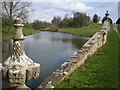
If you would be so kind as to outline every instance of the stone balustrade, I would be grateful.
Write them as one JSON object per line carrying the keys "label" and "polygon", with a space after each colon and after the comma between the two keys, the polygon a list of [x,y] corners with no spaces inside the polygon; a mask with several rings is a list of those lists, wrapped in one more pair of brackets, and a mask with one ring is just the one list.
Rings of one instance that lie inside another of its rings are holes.
{"label": "stone balustrade", "polygon": [[92,56],[95,52],[105,44],[107,39],[107,35],[110,28],[110,22],[107,20],[106,20],[103,25],[103,27],[102,27],[100,32],[95,33],[95,35],[94,35],[84,44],[82,48],[75,53],[75,55],[74,55],[68,60],[64,63],[54,72],[44,81],[39,85],[37,89],[39,90],[39,88],[53,88],[65,78],[71,74],[75,69],[84,63],[88,56]]}

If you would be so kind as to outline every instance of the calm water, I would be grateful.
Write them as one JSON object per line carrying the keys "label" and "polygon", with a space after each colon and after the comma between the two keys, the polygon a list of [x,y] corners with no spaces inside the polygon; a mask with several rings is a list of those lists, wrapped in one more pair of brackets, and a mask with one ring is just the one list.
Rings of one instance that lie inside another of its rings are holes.
{"label": "calm water", "polygon": [[[37,79],[31,80],[26,83],[26,85],[32,88],[35,88],[44,80],[54,71],[62,64],[67,60],[86,42],[88,38],[82,37],[81,37],[74,35],[64,33],[56,32],[40,32],[40,33],[32,35],[26,36],[25,43],[25,51],[28,56],[35,62],[36,62],[40,63],[41,67],[40,75]],[[8,42],[3,41],[2,46],[3,44],[3,61],[8,57],[12,50],[13,42],[12,40]]]}

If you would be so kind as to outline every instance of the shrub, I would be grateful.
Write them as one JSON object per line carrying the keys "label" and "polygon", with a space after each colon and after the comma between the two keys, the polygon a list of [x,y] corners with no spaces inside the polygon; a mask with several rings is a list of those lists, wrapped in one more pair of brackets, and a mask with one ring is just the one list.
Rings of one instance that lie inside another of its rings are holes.
{"label": "shrub", "polygon": [[53,25],[51,25],[48,30],[49,31],[58,31],[58,30],[57,26]]}

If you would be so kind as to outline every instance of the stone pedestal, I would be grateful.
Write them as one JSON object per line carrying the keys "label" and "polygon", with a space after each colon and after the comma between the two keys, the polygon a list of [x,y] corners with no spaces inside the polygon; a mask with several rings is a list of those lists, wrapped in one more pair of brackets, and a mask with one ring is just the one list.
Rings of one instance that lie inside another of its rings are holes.
{"label": "stone pedestal", "polygon": [[18,18],[17,18],[14,25],[16,29],[16,34],[14,38],[13,37],[14,43],[13,50],[11,54],[6,60],[3,64],[2,71],[2,75],[4,79],[7,79],[11,87],[18,87],[22,85],[24,85],[24,83],[31,79],[34,79],[38,77],[40,72],[40,64],[38,63],[33,62],[26,54],[24,50],[24,40],[25,38],[22,32],[22,29],[24,25],[22,23],[22,19]]}

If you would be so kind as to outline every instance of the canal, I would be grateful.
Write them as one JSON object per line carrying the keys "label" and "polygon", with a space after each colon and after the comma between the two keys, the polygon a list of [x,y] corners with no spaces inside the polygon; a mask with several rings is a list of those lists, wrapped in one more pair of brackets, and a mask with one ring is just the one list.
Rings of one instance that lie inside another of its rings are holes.
{"label": "canal", "polygon": [[[29,57],[35,62],[41,63],[40,64],[41,66],[40,75],[37,79],[31,80],[26,83],[27,86],[31,88],[35,88],[43,81],[54,71],[62,64],[70,58],[76,51],[80,49],[83,45],[89,38],[77,36],[75,35],[69,34],[58,32],[42,32],[32,35],[26,36],[25,43],[25,51],[28,56]],[[7,57],[8,57],[12,50],[13,45],[13,41],[11,40],[9,41],[3,41],[2,44],[2,62],[4,62]],[[3,88],[6,87],[3,81]]]}

